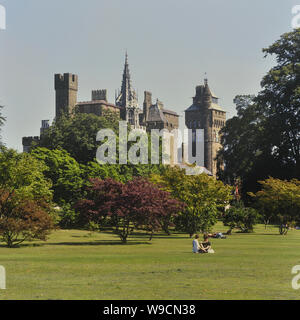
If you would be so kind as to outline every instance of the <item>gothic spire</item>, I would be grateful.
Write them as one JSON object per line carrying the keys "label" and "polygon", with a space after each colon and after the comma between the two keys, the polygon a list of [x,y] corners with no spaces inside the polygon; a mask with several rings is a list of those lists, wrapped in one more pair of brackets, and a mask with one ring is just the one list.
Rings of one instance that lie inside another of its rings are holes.
{"label": "gothic spire", "polygon": [[137,106],[137,101],[136,94],[131,85],[131,78],[129,69],[128,56],[127,49],[126,51],[125,58],[125,62],[122,81],[121,90],[120,94],[119,95],[116,100],[116,104],[121,107],[125,108],[129,106]]}

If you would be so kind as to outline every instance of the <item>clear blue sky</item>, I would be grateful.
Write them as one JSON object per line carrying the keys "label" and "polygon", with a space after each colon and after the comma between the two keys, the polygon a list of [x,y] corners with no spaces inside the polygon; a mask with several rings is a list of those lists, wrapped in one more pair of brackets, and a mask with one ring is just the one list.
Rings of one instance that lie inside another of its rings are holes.
{"label": "clear blue sky", "polygon": [[201,84],[206,71],[212,89],[220,98],[220,103],[231,118],[235,113],[233,98],[238,94],[256,94],[260,89],[260,82],[263,76],[275,62],[271,59],[264,59],[261,49],[270,45],[284,33],[291,31],[292,6],[300,4],[299,0],[145,0],[0,0],[0,4],[6,6],[7,16],[7,30],[0,32],[0,103],[4,104],[7,121],[2,134],[7,146],[22,150],[21,143],[22,136],[39,135],[40,123],[42,119],[53,119],[55,110],[54,73],[72,72],[79,75],[79,101],[90,100],[90,90],[108,88],[109,100],[113,103],[115,89],[120,88],[125,50],[128,50],[133,86],[138,90],[140,106],[142,103],[144,90],[152,91],[154,99],[158,98],[164,102],[166,108],[174,110],[181,114],[191,104],[195,86]]}

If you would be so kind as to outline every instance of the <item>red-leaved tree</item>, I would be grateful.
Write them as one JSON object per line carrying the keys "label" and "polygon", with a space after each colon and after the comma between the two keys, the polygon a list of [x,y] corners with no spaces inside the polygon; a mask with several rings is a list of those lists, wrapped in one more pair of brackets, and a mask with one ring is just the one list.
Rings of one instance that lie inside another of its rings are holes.
{"label": "red-leaved tree", "polygon": [[115,234],[118,234],[123,243],[126,243],[128,237],[136,227],[144,226],[150,233],[152,238],[154,232],[162,227],[162,222],[164,217],[177,214],[182,209],[183,205],[181,202],[171,197],[169,192],[163,191],[145,179],[137,178],[124,184],[110,179],[101,180],[97,179],[91,179],[92,186],[89,190],[87,199],[80,200],[75,207],[80,213],[81,218],[87,222],[92,221],[100,225],[108,221],[113,226]]}
{"label": "red-leaved tree", "polygon": [[31,199],[23,199],[14,192],[10,192],[0,189],[0,240],[6,243],[8,247],[13,247],[18,245],[25,241],[39,240],[43,240],[45,241],[51,230],[54,229],[54,223],[49,213],[50,209],[49,205],[45,200],[34,201]]}

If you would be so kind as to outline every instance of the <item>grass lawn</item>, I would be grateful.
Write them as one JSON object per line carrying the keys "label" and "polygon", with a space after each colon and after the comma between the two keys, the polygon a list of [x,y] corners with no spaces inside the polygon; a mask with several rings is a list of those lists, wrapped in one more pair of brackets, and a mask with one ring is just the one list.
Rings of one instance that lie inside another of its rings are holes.
{"label": "grass lawn", "polygon": [[[300,230],[290,230],[287,236],[280,236],[277,229],[269,226],[266,231],[263,226],[258,226],[253,234],[245,234],[235,233],[223,240],[212,239],[215,254],[192,254],[192,241],[188,236],[181,234],[173,234],[168,237],[162,234],[155,236],[151,243],[144,234],[137,234],[130,238],[127,245],[122,245],[114,234],[106,233],[92,233],[75,230],[62,230],[54,232],[46,243],[36,242],[14,249],[0,247],[0,264],[6,268],[7,276],[7,290],[0,290],[0,299],[8,300],[39,299],[89,299],[112,300],[139,299],[143,300],[210,299],[300,299],[300,290],[292,290],[291,283],[292,277],[291,270],[294,265],[300,265]],[[214,230],[225,231],[224,227],[219,223]]]}

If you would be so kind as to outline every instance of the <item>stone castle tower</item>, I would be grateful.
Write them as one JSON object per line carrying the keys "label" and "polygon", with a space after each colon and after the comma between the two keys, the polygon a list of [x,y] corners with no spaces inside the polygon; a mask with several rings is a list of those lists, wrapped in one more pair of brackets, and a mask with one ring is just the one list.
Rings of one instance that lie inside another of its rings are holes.
{"label": "stone castle tower", "polygon": [[[217,163],[216,158],[218,150],[222,147],[220,139],[220,130],[225,126],[226,118],[226,112],[218,105],[218,97],[212,93],[209,87],[207,78],[205,79],[204,84],[196,87],[196,94],[193,100],[193,104],[185,112],[185,123],[188,129],[196,130],[197,129],[204,129],[204,165],[215,177],[217,173]],[[195,154],[195,145],[196,143],[193,139],[192,143],[193,149],[193,154]]]}
{"label": "stone castle tower", "polygon": [[55,75],[55,80],[56,102],[56,119],[63,113],[71,113],[74,109],[77,103],[78,81],[78,76],[70,73],[65,73],[64,75],[58,74]]}

